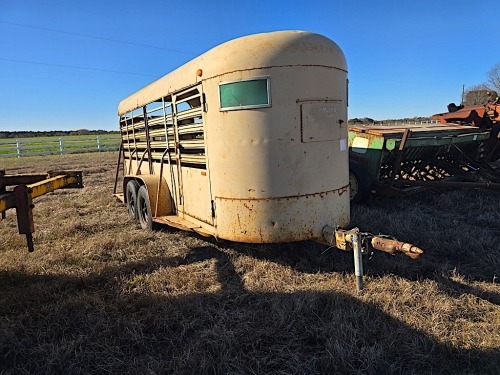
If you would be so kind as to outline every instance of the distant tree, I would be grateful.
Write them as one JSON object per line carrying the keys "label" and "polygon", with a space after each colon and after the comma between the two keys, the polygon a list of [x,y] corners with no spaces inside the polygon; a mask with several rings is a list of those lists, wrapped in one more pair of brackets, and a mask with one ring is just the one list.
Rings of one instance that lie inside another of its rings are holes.
{"label": "distant tree", "polygon": [[482,84],[471,86],[465,91],[465,98],[463,104],[467,106],[476,105],[482,105],[487,103],[489,98],[489,94],[491,90],[489,86],[485,83]]}
{"label": "distant tree", "polygon": [[85,129],[80,129],[75,132],[79,135],[88,135],[92,133],[89,130]]}
{"label": "distant tree", "polygon": [[372,124],[376,121],[374,119],[365,117],[363,118],[357,118],[349,119],[348,123],[353,124],[362,124],[366,125],[368,124]]}
{"label": "distant tree", "polygon": [[358,118],[352,118],[354,119],[349,119],[348,123],[351,124],[360,124],[364,122],[360,119]]}
{"label": "distant tree", "polygon": [[491,89],[495,90],[498,93],[500,93],[500,63],[497,63],[490,69],[487,75],[487,81]]}

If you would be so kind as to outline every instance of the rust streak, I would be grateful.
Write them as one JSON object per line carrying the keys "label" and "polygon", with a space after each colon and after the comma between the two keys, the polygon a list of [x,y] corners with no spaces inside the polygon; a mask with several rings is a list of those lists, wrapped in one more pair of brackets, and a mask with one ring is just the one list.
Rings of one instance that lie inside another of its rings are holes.
{"label": "rust streak", "polygon": [[[326,195],[336,193],[340,196],[348,191],[350,185],[347,185],[340,188],[328,191],[309,194],[298,195],[288,196],[277,197],[259,198],[253,198],[249,197],[245,198],[235,198],[221,197],[217,196],[216,199],[222,200],[237,201],[262,201],[285,200],[306,198],[318,196],[322,197]],[[246,206],[249,210],[252,209]]]}
{"label": "rust streak", "polygon": [[390,254],[394,254],[398,252],[404,253],[404,254],[413,259],[417,259],[423,254],[423,250],[409,243],[405,243],[400,241],[374,236],[371,241],[371,245],[376,249]]}

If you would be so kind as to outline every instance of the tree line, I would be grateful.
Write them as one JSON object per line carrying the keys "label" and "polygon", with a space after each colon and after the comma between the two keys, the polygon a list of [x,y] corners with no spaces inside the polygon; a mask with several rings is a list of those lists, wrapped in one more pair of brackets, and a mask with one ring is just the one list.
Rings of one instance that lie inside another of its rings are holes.
{"label": "tree line", "polygon": [[377,120],[370,118],[366,117],[360,118],[353,118],[348,120],[348,124],[353,125],[357,125],[355,124],[361,125],[384,124],[407,123],[420,122],[425,121],[429,121],[432,119],[429,117],[425,117],[415,116],[417,117],[407,118],[393,119]]}
{"label": "tree line", "polygon": [[463,103],[462,104],[466,106],[471,105],[481,105],[485,104],[489,101],[493,101],[498,100],[498,95],[500,92],[500,63],[497,63],[489,70],[486,76],[486,82],[471,86],[467,88],[464,93]]}
{"label": "tree line", "polygon": [[78,130],[64,131],[60,130],[54,131],[0,131],[0,139],[7,138],[22,138],[45,137],[49,137],[53,136],[58,137],[66,136],[83,135],[93,135],[112,134],[116,134],[120,132],[116,131],[95,130],[80,129]]}

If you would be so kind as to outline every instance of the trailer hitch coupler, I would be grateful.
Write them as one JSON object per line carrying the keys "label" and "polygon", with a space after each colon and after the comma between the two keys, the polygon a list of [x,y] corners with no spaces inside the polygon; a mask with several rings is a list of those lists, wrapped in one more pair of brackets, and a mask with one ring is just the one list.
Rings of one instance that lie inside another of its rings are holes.
{"label": "trailer hitch coupler", "polygon": [[403,253],[409,257],[413,259],[417,259],[423,254],[423,250],[411,244],[387,238],[375,236],[371,240],[371,246],[375,249],[391,254],[395,254],[399,252]]}

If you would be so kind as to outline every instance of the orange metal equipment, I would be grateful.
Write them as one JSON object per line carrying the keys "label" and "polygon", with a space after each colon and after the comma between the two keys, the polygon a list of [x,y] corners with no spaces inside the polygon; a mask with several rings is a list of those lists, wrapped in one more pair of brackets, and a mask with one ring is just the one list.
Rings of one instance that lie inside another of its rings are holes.
{"label": "orange metal equipment", "polygon": [[446,124],[451,123],[456,123],[466,125],[470,125],[478,127],[482,130],[486,130],[490,131],[490,136],[489,141],[485,143],[485,161],[497,161],[500,157],[500,97],[493,94],[485,105],[463,106],[464,105],[456,106],[453,102],[448,105],[449,112],[432,115],[432,118],[438,120],[442,123]]}

